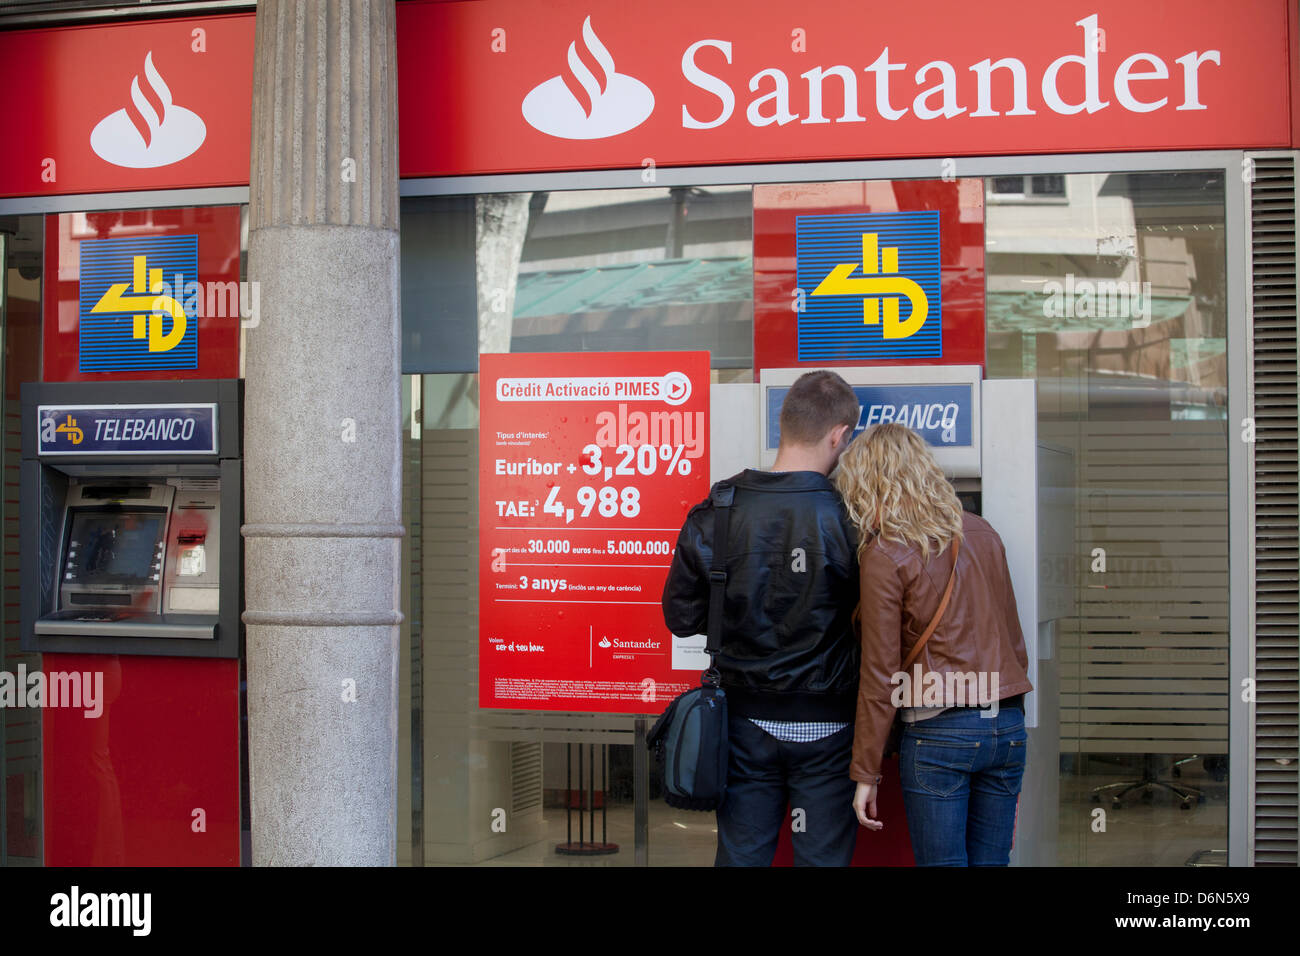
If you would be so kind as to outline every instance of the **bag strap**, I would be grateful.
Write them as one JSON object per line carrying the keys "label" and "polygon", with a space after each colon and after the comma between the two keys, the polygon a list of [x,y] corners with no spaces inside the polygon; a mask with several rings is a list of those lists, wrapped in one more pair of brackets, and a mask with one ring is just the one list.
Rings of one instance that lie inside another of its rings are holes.
{"label": "bag strap", "polygon": [[707,624],[706,651],[709,655],[710,664],[704,675],[704,682],[718,687],[720,675],[715,666],[714,661],[721,648],[721,636],[727,578],[726,565],[731,507],[734,500],[734,485],[716,489],[714,496],[714,534],[712,559],[710,571],[710,597]]}
{"label": "bag strap", "polygon": [[953,565],[945,590],[938,608],[923,635],[907,656],[902,665],[901,670],[906,672],[920,655],[921,651],[934,632],[949,602],[954,585],[957,562],[960,546],[960,542],[955,536],[952,542],[953,548]]}

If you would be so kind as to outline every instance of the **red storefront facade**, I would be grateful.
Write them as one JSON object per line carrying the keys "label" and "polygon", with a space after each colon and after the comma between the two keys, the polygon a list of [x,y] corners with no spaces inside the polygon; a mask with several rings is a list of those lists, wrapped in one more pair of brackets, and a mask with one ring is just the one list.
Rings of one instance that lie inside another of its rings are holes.
{"label": "red storefront facade", "polygon": [[[412,514],[434,527],[439,469],[454,489],[474,488],[473,470],[452,452],[478,435],[478,355],[489,352],[708,350],[712,356],[713,430],[751,423],[718,417],[731,387],[755,383],[764,368],[910,364],[982,365],[985,377],[1037,377],[1041,434],[1071,448],[1075,541],[1061,558],[1069,607],[1051,633],[1057,697],[1054,763],[1040,766],[1032,793],[1053,803],[1030,832],[1052,835],[1050,862],[1172,864],[1137,841],[1121,852],[1092,849],[1071,815],[1085,813],[1093,783],[1129,774],[1162,774],[1195,754],[1204,822],[1178,861],[1206,850],[1242,866],[1274,853],[1258,794],[1280,786],[1293,807],[1297,788],[1256,735],[1261,715],[1239,688],[1286,677],[1256,666],[1261,638],[1256,445],[1238,435],[1257,414],[1255,279],[1265,271],[1257,214],[1288,181],[1300,135],[1300,14],[1295,3],[1257,0],[1234,7],[1118,4],[875,9],[840,1],[794,12],[778,5],[662,3],[652,10],[594,3],[397,3],[396,70],[403,207],[404,371]],[[249,313],[201,295],[197,370],[84,372],[79,364],[80,242],[197,234],[200,288],[244,280],[255,18],[251,12],[0,31],[0,60],[17,65],[1,117],[14,136],[0,152],[0,218],[8,222],[5,435],[20,425],[8,407],[21,381],[239,377]],[[5,708],[5,860],[57,863],[240,862],[240,676],[236,662],[117,658],[121,721],[91,731],[63,713]],[[444,594],[425,572],[449,556],[411,530],[404,652],[406,693],[425,694],[416,745],[404,736],[399,858],[466,862],[540,852],[576,798],[561,763],[600,738],[616,779],[638,739],[632,715],[480,708],[477,701],[440,706],[438,687],[478,681],[474,650],[438,659],[437,639],[478,647],[477,572]],[[800,358],[795,226],[799,217],[937,209],[941,233],[942,355],[918,358]],[[1083,280],[1147,284],[1144,316],[1054,315],[1047,291]],[[475,835],[481,813],[429,780],[437,751],[457,762],[451,780],[521,799],[527,823],[508,835]],[[122,811],[96,835],[71,822],[102,815],[61,795],[102,785],[83,768],[95,733],[110,733]],[[1115,606],[1097,606],[1093,548],[1117,548],[1126,578],[1108,583]],[[208,805],[212,850],[157,835],[190,827],[192,806]],[[708,863],[707,831],[670,845],[660,862]],[[524,219],[516,234],[487,231],[474,215],[500,205]],[[161,759],[186,786],[160,800],[162,782],[130,767]],[[148,733],[155,721],[213,740],[203,752]],[[17,648],[7,616],[1,671],[40,666]],[[628,844],[644,844],[644,794],[628,801]],[[1159,531],[1186,507],[1204,516],[1198,535]],[[906,845],[862,847],[863,862],[906,862]],[[343,162],[340,183],[364,189],[367,172]],[[504,780],[520,765],[537,778],[527,792]],[[471,540],[481,513],[449,531]],[[1153,462],[1125,471],[1121,457],[1144,454]],[[617,802],[614,784],[601,787],[600,806]],[[506,314],[504,339],[484,314]],[[1174,486],[1186,499],[1143,497]],[[94,670],[93,655],[59,665]],[[302,163],[325,161],[307,140]],[[424,267],[443,285],[419,285]]]}

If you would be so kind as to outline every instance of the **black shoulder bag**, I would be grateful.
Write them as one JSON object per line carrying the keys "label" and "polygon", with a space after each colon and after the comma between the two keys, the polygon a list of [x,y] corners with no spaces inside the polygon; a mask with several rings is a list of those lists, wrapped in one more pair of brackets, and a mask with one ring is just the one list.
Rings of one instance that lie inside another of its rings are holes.
{"label": "black shoulder bag", "polygon": [[706,811],[719,809],[725,795],[728,761],[728,723],[726,694],[720,685],[720,675],[715,665],[715,657],[720,651],[725,592],[727,543],[731,508],[734,498],[734,487],[728,486],[714,490],[714,534],[706,647],[710,660],[709,668],[702,675],[701,685],[676,697],[659,718],[647,736],[647,745],[658,750],[663,759],[665,800],[670,805],[681,809]]}

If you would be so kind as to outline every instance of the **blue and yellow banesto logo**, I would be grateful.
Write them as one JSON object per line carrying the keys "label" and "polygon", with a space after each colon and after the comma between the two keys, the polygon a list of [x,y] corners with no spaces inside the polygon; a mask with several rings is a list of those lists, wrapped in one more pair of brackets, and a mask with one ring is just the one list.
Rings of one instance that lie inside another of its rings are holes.
{"label": "blue and yellow banesto logo", "polygon": [[796,217],[796,262],[799,360],[892,359],[942,356],[939,227],[937,210],[905,213]]}
{"label": "blue and yellow banesto logo", "polygon": [[58,422],[57,417],[45,419],[42,430],[42,442],[52,445],[56,443],[59,435],[64,435],[73,446],[80,445],[84,439],[84,431],[79,425],[77,420],[70,414],[66,414],[62,423]]}
{"label": "blue and yellow banesto logo", "polygon": [[149,369],[197,369],[198,319],[197,301],[188,311],[181,303],[183,290],[197,283],[197,236],[176,236],[163,238],[84,241],[81,245],[79,370],[85,372]]}

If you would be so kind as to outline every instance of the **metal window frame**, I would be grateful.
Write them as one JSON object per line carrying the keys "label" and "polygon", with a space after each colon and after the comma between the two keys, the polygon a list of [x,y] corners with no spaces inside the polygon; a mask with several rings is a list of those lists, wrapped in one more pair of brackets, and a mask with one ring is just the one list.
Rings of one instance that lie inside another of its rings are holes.
{"label": "metal window frame", "polygon": [[161,208],[191,206],[248,204],[249,198],[249,186],[212,187],[48,196],[35,196],[0,198],[0,216],[85,212],[147,208]]}
{"label": "metal window frame", "polygon": [[[1241,164],[1241,190],[1245,233],[1242,244],[1246,261],[1245,314],[1250,323],[1245,329],[1245,347],[1248,353],[1245,380],[1248,398],[1243,417],[1254,417],[1254,398],[1253,323],[1254,307],[1253,286],[1252,205],[1253,179],[1249,163],[1256,159],[1288,159],[1296,166],[1294,208],[1300,211],[1300,151],[1284,149],[1243,150]],[[1256,678],[1256,631],[1255,570],[1256,508],[1254,479],[1256,467],[1254,443],[1241,441],[1250,486],[1249,507],[1244,517],[1247,525],[1246,539],[1252,549],[1250,557],[1251,593],[1247,609],[1249,646],[1245,649],[1244,674],[1253,686]],[[1245,729],[1251,749],[1248,765],[1242,770],[1247,779],[1247,800],[1248,815],[1245,821],[1245,865],[1254,865],[1256,846],[1256,769],[1254,744],[1257,738],[1256,702],[1241,705],[1246,710]],[[1237,772],[1237,765],[1230,756],[1230,776]],[[1236,865],[1231,861],[1231,843],[1229,865]],[[1230,471],[1230,492],[1232,487]]]}
{"label": "metal window frame", "polygon": [[[7,257],[8,235],[0,230],[0,409],[3,405],[5,381],[7,328],[8,261]],[[0,787],[0,866],[6,866],[8,861],[7,836],[8,804],[7,795],[7,747],[8,725],[7,713],[0,713]],[[0,640],[0,673],[7,671],[7,663],[4,640]],[[6,515],[5,501],[0,498],[0,528],[4,527]],[[3,581],[6,564],[5,554],[0,553],[0,582]],[[0,448],[0,461],[7,465],[5,453]]]}
{"label": "metal window frame", "polygon": [[134,4],[104,0],[88,6],[59,5],[55,3],[6,7],[0,5],[0,29],[19,29],[42,28],[66,25],[98,24],[166,18],[207,16],[239,12],[250,12],[256,9],[256,0],[168,0],[161,2],[146,0],[135,0]]}

